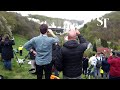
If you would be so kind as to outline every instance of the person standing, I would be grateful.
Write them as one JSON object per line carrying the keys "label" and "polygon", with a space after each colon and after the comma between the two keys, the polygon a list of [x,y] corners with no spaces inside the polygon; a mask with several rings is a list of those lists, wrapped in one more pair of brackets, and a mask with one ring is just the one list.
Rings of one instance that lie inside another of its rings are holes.
{"label": "person standing", "polygon": [[83,70],[82,71],[84,72],[82,72],[85,76],[86,78],[87,73],[88,65],[89,67],[88,62],[89,60],[87,56],[84,56],[82,60],[83,66]]}
{"label": "person standing", "polygon": [[59,77],[59,72],[56,68],[55,66],[55,62],[57,58],[57,54],[59,51],[61,47],[60,46],[58,43],[54,43],[56,44],[53,44],[52,49],[52,72],[54,72],[54,75],[58,77]]}
{"label": "person standing", "polygon": [[22,56],[23,50],[23,46],[21,44],[18,49],[20,54],[20,56]]}
{"label": "person standing", "polygon": [[102,62],[101,52],[97,52],[96,57],[96,65],[94,69],[94,75],[95,79],[101,79],[101,75],[100,70],[101,70]]}
{"label": "person standing", "polygon": [[[24,44],[24,48],[29,51],[34,53],[36,56],[35,58],[36,66],[37,79],[42,79],[43,73],[43,69],[45,73],[45,79],[50,79],[52,68],[51,62],[52,60],[52,46],[54,43],[58,43],[59,42],[59,38],[55,35],[51,29],[48,29],[48,25],[46,24],[41,24],[40,27],[40,33],[42,33],[38,36],[33,38]],[[54,37],[49,37],[47,36],[48,34],[49,33]],[[35,52],[33,49],[30,48],[35,47],[35,51],[36,50]]]}
{"label": "person standing", "polygon": [[109,78],[110,79],[120,79],[120,52],[114,52],[116,53],[111,53],[109,59],[108,57],[108,62],[110,65]]}
{"label": "person standing", "polygon": [[6,35],[3,41],[3,38],[1,42],[2,43],[0,43],[2,47],[2,55],[1,53],[4,64],[5,69],[10,70],[12,70],[12,66],[11,59],[14,58],[13,52],[13,48],[12,45],[15,45],[14,38],[11,40],[10,40],[8,35]]}
{"label": "person standing", "polygon": [[[82,60],[85,49],[86,50],[89,43],[89,42],[85,40],[78,30],[75,30],[73,29],[69,31],[68,34],[68,41],[65,42],[61,48],[57,55],[58,59],[55,62],[56,67],[58,71],[63,71],[63,79],[81,79],[82,69]],[[77,40],[76,41],[77,36],[78,36],[80,44],[79,44]]]}
{"label": "person standing", "polygon": [[106,56],[102,62],[102,70],[104,71],[103,75],[103,79],[109,79],[109,75],[110,65],[108,62],[108,58]]}

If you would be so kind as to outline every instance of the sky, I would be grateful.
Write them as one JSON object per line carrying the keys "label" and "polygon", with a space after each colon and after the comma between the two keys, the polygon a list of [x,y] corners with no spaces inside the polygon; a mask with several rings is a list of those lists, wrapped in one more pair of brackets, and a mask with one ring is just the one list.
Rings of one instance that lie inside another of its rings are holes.
{"label": "sky", "polygon": [[84,20],[85,23],[91,20],[92,19],[94,19],[98,17],[101,17],[107,13],[113,12],[111,11],[15,11],[13,12],[17,12],[24,16],[27,16],[29,14],[33,14],[44,15],[50,17],[57,18],[68,19],[83,20]]}

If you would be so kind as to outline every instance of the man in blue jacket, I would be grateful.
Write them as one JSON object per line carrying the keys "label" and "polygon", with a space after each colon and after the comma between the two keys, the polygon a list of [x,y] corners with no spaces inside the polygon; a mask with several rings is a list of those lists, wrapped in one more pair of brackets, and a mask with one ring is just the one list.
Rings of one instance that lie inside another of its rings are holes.
{"label": "man in blue jacket", "polygon": [[[24,48],[28,50],[29,51],[34,53],[36,57],[35,58],[36,65],[37,79],[42,79],[43,73],[43,69],[45,72],[45,79],[50,79],[52,67],[51,63],[52,59],[52,46],[54,43],[58,43],[59,41],[58,37],[54,34],[52,30],[48,29],[48,26],[46,24],[42,24],[41,26],[40,24],[40,33],[42,33],[38,36],[33,38],[29,41],[25,43]],[[54,37],[49,37],[47,36],[48,32]],[[33,49],[30,48],[35,47],[35,51],[36,50],[35,52]]]}

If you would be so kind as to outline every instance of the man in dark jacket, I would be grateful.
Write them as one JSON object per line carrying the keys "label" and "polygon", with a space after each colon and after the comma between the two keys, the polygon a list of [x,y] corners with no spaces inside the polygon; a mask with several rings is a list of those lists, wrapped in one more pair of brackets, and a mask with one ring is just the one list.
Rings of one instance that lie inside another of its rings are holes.
{"label": "man in dark jacket", "polygon": [[10,41],[9,36],[6,35],[4,40],[2,40],[0,44],[2,47],[2,58],[4,62],[5,69],[10,70],[12,70],[11,61],[11,60],[14,56],[13,53],[13,49],[12,45],[15,45],[14,38],[11,40]]}
{"label": "man in dark jacket", "polygon": [[86,78],[87,73],[87,69],[89,65],[88,64],[89,59],[87,58],[89,57],[85,56],[82,58],[83,70],[82,69],[83,73],[85,76]]}
{"label": "man in dark jacket", "polygon": [[[58,57],[56,61],[55,62],[55,63],[57,70],[62,71],[63,71],[63,78],[66,79],[81,79],[82,69],[82,60],[85,49],[86,50],[89,43],[85,40],[78,30],[70,30],[68,33],[68,41],[64,43],[63,47],[62,47],[57,55]],[[80,43],[77,42],[76,37],[78,36]]]}
{"label": "man in dark jacket", "polygon": [[107,63],[108,58],[107,57],[103,57],[105,58],[102,60],[102,70],[104,71],[103,76],[104,79],[109,79],[109,74],[110,66],[108,62]]}

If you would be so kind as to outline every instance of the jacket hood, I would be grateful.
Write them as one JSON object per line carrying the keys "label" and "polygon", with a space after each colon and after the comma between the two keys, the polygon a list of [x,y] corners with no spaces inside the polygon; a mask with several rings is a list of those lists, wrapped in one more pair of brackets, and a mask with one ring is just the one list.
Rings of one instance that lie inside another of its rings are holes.
{"label": "jacket hood", "polygon": [[79,45],[77,41],[73,40],[69,40],[71,41],[67,41],[66,44],[65,42],[63,46],[67,48],[75,48],[79,46],[77,45]]}

